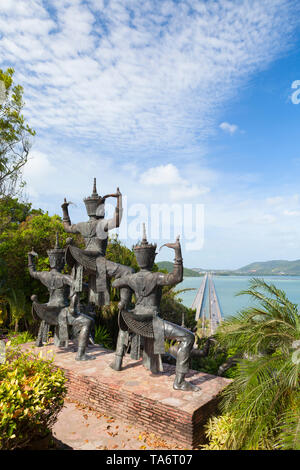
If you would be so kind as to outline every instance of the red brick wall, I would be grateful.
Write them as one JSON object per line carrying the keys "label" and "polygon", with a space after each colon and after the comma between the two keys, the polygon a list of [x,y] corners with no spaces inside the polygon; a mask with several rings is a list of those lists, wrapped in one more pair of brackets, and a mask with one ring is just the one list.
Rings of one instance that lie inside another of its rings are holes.
{"label": "red brick wall", "polygon": [[142,429],[149,432],[153,432],[184,447],[190,448],[196,446],[200,443],[204,442],[204,432],[203,425],[216,408],[217,400],[215,399],[211,401],[192,414],[182,411],[178,408],[161,403],[141,396],[130,391],[119,390],[117,386],[102,383],[97,378],[80,376],[69,370],[64,370],[68,379],[68,397],[92,408],[97,411],[104,413],[115,418],[119,418],[131,424],[140,425]]}

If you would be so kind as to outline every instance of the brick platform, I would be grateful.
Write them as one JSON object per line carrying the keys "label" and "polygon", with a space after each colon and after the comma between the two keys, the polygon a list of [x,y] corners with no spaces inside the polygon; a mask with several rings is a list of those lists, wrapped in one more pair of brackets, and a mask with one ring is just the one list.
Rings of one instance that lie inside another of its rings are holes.
{"label": "brick platform", "polygon": [[175,367],[164,363],[164,372],[156,375],[152,374],[142,366],[141,361],[133,361],[129,357],[125,357],[123,370],[119,372],[112,370],[109,366],[114,357],[114,353],[100,347],[90,347],[87,354],[95,359],[83,362],[75,361],[74,349],[71,345],[68,349],[57,348],[52,345],[48,345],[41,348],[33,348],[38,352],[42,352],[43,357],[54,357],[54,363],[65,371],[68,381],[68,397],[99,411],[115,418],[119,418],[129,423],[138,425],[146,431],[153,432],[165,438],[187,448],[192,448],[203,442],[204,432],[203,426],[211,414],[215,411],[218,393],[229,384],[231,380],[191,370],[186,379],[201,387],[201,392],[186,392],[174,390],[172,386],[175,373]]}

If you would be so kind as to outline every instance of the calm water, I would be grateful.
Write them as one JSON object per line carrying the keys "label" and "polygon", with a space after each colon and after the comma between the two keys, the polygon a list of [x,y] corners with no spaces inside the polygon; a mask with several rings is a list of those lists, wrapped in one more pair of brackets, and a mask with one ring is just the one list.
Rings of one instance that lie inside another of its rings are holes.
{"label": "calm water", "polygon": [[[223,317],[233,315],[241,309],[248,306],[253,305],[253,301],[248,295],[238,296],[235,295],[240,291],[248,288],[250,277],[246,276],[213,276],[213,278]],[[300,276],[273,276],[269,277],[265,276],[264,280],[275,285],[279,288],[285,291],[289,300],[300,305]],[[182,283],[177,286],[178,289],[187,288],[195,288],[196,290],[184,292],[179,295],[184,305],[190,307],[198,289],[204,277],[196,278],[185,278]],[[208,293],[208,286],[206,286],[206,291],[204,301],[204,307],[208,313],[207,303]]]}

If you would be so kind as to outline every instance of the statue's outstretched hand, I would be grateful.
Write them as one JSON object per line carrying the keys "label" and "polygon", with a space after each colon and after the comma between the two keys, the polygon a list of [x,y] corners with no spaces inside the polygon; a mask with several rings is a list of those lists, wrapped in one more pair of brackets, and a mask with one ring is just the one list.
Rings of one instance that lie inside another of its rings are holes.
{"label": "statue's outstretched hand", "polygon": [[32,248],[32,251],[27,253],[29,256],[33,256],[38,257],[38,255],[34,250],[34,248]]}
{"label": "statue's outstretched hand", "polygon": [[163,245],[159,248],[159,252],[161,249],[161,248],[165,246],[171,248],[175,249],[180,247],[181,246],[180,243],[180,236],[179,234],[176,238],[176,241],[173,243],[167,243]]}
{"label": "statue's outstretched hand", "polygon": [[119,189],[119,187],[117,187],[117,189],[116,193],[110,194],[105,195],[103,198],[105,199],[109,197],[113,197],[117,198],[121,196],[122,195]]}
{"label": "statue's outstretched hand", "polygon": [[64,199],[64,203],[61,205],[62,209],[67,209],[70,203],[68,202],[67,201],[65,197]]}

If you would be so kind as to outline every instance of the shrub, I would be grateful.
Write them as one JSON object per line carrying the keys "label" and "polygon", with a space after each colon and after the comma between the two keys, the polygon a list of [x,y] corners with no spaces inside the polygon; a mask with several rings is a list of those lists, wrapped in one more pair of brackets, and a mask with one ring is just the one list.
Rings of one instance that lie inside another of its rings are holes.
{"label": "shrub", "polygon": [[199,371],[204,372],[208,374],[217,375],[219,367],[224,363],[226,359],[226,355],[222,354],[219,354],[214,356],[210,355],[206,357],[192,357],[191,360],[191,369]]}
{"label": "shrub", "polygon": [[11,343],[12,346],[34,341],[34,338],[29,331],[25,331],[21,333],[18,333],[12,332],[8,334],[8,338]]}
{"label": "shrub", "polygon": [[95,330],[95,336],[94,340],[96,344],[102,345],[103,347],[107,349],[111,349],[112,347],[112,341],[108,331],[103,325],[99,325]]}
{"label": "shrub", "polygon": [[41,356],[37,357],[30,352],[24,353],[17,349],[11,350],[7,347],[7,357],[5,363],[0,365],[0,450],[10,450],[26,447],[30,442],[46,435],[56,420],[59,412],[62,408],[66,391],[64,374],[62,370],[53,368],[52,360],[44,360]]}
{"label": "shrub", "polygon": [[203,450],[224,450],[228,449],[228,441],[235,441],[235,437],[233,431],[234,418],[227,414],[223,414],[225,415],[210,418],[208,422],[205,427],[205,432],[206,436],[209,440],[209,444],[201,446]]}

